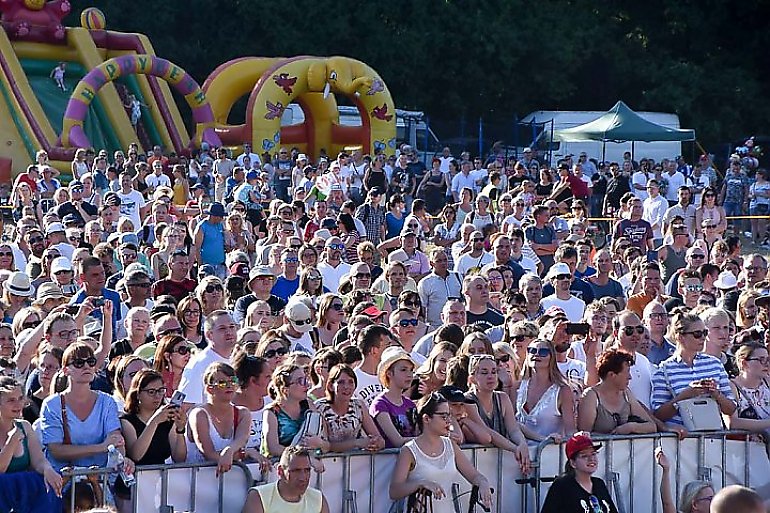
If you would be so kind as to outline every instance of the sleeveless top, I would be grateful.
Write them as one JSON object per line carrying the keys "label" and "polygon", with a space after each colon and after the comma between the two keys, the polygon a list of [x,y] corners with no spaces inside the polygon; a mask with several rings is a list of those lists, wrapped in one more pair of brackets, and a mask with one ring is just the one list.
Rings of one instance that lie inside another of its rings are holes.
{"label": "sleeveless top", "polygon": [[687,248],[682,249],[679,253],[675,252],[671,245],[664,246],[667,250],[665,259],[661,261],[662,273],[661,279],[662,283],[666,283],[677,270],[686,267],[685,255]]}
{"label": "sleeveless top", "polygon": [[552,384],[542,395],[538,400],[530,412],[526,411],[525,407],[527,400],[529,379],[525,379],[520,382],[516,400],[516,417],[520,424],[525,425],[535,432],[543,436],[547,436],[553,433],[557,433],[562,431],[562,417],[561,413],[558,409],[558,399],[560,388],[558,384]]}
{"label": "sleeveless top", "polygon": [[358,439],[362,433],[363,406],[360,399],[354,397],[350,399],[348,409],[344,414],[340,415],[333,410],[331,401],[325,397],[315,402],[316,407],[325,421],[328,429],[328,438],[330,442],[339,442],[352,439]]}
{"label": "sleeveless top", "polygon": [[[173,426],[173,422],[167,421],[158,425],[147,449],[143,457],[134,462],[139,465],[150,465],[163,464],[171,455],[171,448],[169,442],[169,434]],[[119,418],[125,420],[133,426],[136,432],[137,438],[143,433],[147,426],[135,413],[121,415]]]}
{"label": "sleeveless top", "polygon": [[628,422],[629,417],[631,414],[631,406],[626,393],[623,393],[623,403],[619,412],[611,412],[601,403],[601,399],[596,390],[591,389],[596,396],[597,401],[596,416],[591,432],[606,434],[611,432],[617,427]]}
{"label": "sleeveless top", "polygon": [[[22,443],[23,452],[21,456],[13,456],[10,461],[6,470],[6,473],[20,472],[30,470],[30,465],[31,465],[27,435],[23,430],[23,426],[19,421],[14,421],[15,427],[25,433]],[[32,436],[37,436],[33,434]]]}
{"label": "sleeveless top", "polygon": [[508,437],[507,430],[503,416],[503,412],[499,397],[497,393],[493,392],[493,411],[489,416],[481,404],[479,399],[474,392],[466,392],[466,397],[471,400],[477,405],[479,412],[481,418],[488,427],[498,433],[506,437]]}
{"label": "sleeveless top", "polygon": [[[304,421],[306,414],[309,410],[309,406],[308,402],[304,400],[300,402],[301,410],[299,417],[296,419],[292,417],[281,408],[279,404],[273,403],[266,408],[272,411],[276,416],[277,421],[278,437],[279,444],[285,447],[289,446],[300,429]],[[263,436],[262,454],[268,455],[266,441]]]}
{"label": "sleeveless top", "polygon": [[76,160],[75,165],[76,176],[72,178],[80,179],[79,178],[84,174],[88,172],[88,165],[85,161],[81,162],[77,161]]}
{"label": "sleeveless top", "polygon": [[454,448],[449,438],[442,436],[443,449],[438,456],[430,456],[423,452],[414,439],[409,441],[404,445],[412,454],[415,460],[414,467],[409,473],[408,478],[410,482],[427,480],[441,484],[447,494],[440,500],[433,496],[433,513],[454,513],[453,503],[450,491],[452,482],[463,482],[458,479],[459,473],[456,467]]}
{"label": "sleeveless top", "polygon": [[[208,420],[209,426],[209,435],[215,452],[220,452],[232,442],[236,431],[237,423],[234,423],[231,435],[227,438],[221,435],[214,425],[208,411],[201,407]],[[187,453],[187,463],[197,463],[207,461],[205,456],[194,442],[190,440],[191,434],[186,437]],[[237,420],[237,410],[233,405],[234,416]]]}
{"label": "sleeveless top", "polygon": [[203,234],[203,242],[201,248],[201,259],[204,264],[220,265],[225,263],[224,234],[224,228],[222,224],[213,224],[207,220],[199,224]]}
{"label": "sleeveless top", "polygon": [[319,490],[309,487],[303,495],[301,500],[297,503],[285,501],[280,495],[278,491],[278,481],[270,483],[252,488],[258,492],[265,512],[296,513],[320,513],[322,506],[322,495]]}
{"label": "sleeveless top", "polygon": [[715,224],[719,225],[722,219],[721,216],[722,215],[720,209],[715,206],[710,208],[705,206],[701,207],[702,215],[701,219],[711,219]]}

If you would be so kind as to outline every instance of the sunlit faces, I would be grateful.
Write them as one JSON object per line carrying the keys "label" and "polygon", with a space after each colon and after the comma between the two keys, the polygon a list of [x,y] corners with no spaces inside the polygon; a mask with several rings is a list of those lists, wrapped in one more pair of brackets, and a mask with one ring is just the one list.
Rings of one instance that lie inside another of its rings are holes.
{"label": "sunlit faces", "polygon": [[414,364],[407,360],[402,359],[397,361],[389,367],[386,373],[386,377],[388,378],[388,388],[401,390],[405,390],[410,386],[414,376]]}
{"label": "sunlit faces", "polygon": [[729,323],[729,317],[725,314],[723,315],[711,315],[709,319],[704,324],[708,332],[706,343],[707,350],[711,349],[715,352],[726,352],[730,346]]}
{"label": "sunlit faces", "polygon": [[493,356],[489,355],[473,355],[471,358],[471,364],[468,369],[473,371],[469,377],[469,381],[476,385],[480,390],[487,391],[495,390],[498,382],[497,369],[497,364]]}

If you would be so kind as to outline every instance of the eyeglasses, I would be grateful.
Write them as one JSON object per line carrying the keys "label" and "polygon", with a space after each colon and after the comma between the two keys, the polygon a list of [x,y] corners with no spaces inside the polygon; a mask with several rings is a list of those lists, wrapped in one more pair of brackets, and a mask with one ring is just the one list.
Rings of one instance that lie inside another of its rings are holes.
{"label": "eyeglasses", "polygon": [[337,311],[342,311],[344,307],[343,304],[339,303],[334,303],[330,305],[330,307],[331,309]]}
{"label": "eyeglasses", "polygon": [[484,242],[484,239],[482,238],[476,238],[472,239],[472,242],[476,243],[477,242]]}
{"label": "eyeglasses", "polygon": [[753,357],[751,358],[747,358],[746,361],[757,361],[762,365],[764,366],[770,364],[770,357]]}
{"label": "eyeglasses", "polygon": [[499,364],[500,363],[507,363],[509,362],[511,358],[510,355],[506,354],[496,358],[496,362]]}
{"label": "eyeglasses", "polygon": [[192,352],[192,347],[188,345],[181,345],[176,348],[169,351],[169,353],[178,353],[178,354],[183,356],[188,354]]}
{"label": "eyeglasses", "polygon": [[132,287],[137,287],[146,289],[150,288],[152,284],[148,282],[145,282],[143,283],[130,284],[127,286]]}
{"label": "eyeglasses", "polygon": [[29,239],[29,243],[35,244],[36,243],[43,242],[45,238],[41,237],[34,237]]}
{"label": "eyeglasses", "polygon": [[25,329],[30,329],[35,328],[41,324],[41,323],[40,319],[36,321],[29,321],[22,323],[22,328]]}
{"label": "eyeglasses", "polygon": [[560,274],[555,276],[556,280],[567,280],[571,279],[572,276],[568,274]]}
{"label": "eyeglasses", "polygon": [[681,333],[687,335],[691,335],[696,339],[701,339],[707,337],[708,335],[709,330],[708,329],[705,329],[701,330],[696,330],[683,332]]}
{"label": "eyeglasses", "polygon": [[410,326],[415,327],[420,323],[417,319],[403,319],[399,321],[398,322],[398,326],[401,327],[406,327]]}
{"label": "eyeglasses", "polygon": [[691,257],[693,259],[703,259],[705,258],[705,254],[692,254]]}
{"label": "eyeglasses", "polygon": [[432,417],[438,417],[447,422],[451,420],[452,416],[450,412],[437,412],[430,415]]}
{"label": "eyeglasses", "polygon": [[652,319],[664,320],[668,318],[668,313],[658,312],[657,313],[653,313],[649,314],[649,318]]}
{"label": "eyeglasses", "polygon": [[220,285],[216,284],[214,285],[207,285],[205,289],[206,294],[207,293],[212,293],[217,291],[222,292],[223,292],[223,287]]}
{"label": "eyeglasses", "polygon": [[712,494],[711,496],[701,497],[703,498],[694,499],[693,502],[698,502],[705,501],[710,502],[713,500],[714,496]]}
{"label": "eyeglasses", "polygon": [[183,311],[183,316],[188,316],[195,317],[200,316],[201,312],[200,310],[187,310]]}
{"label": "eyeglasses", "polygon": [[76,329],[74,330],[69,330],[59,331],[57,334],[58,337],[66,340],[73,339],[77,338],[80,332],[80,331]]}
{"label": "eyeglasses", "polygon": [[276,356],[285,356],[288,352],[288,350],[284,348],[277,348],[279,349],[275,349],[267,350],[264,354],[264,358],[266,359],[270,359],[275,357]]}
{"label": "eyeglasses", "polygon": [[345,246],[342,244],[330,244],[327,246],[325,246],[329,249],[334,250],[341,251],[345,249]]}
{"label": "eyeglasses", "polygon": [[641,335],[645,332],[645,327],[642,325],[639,325],[635,326],[628,326],[622,327],[622,331],[626,336],[630,336],[634,334],[634,332]]}
{"label": "eyeglasses", "polygon": [[512,337],[516,342],[520,342],[524,341],[527,336],[525,335],[520,334],[516,335],[513,335]]}
{"label": "eyeglasses", "polygon": [[183,332],[180,326],[177,328],[168,328],[164,330],[158,332],[157,336],[160,337],[170,335],[182,335]]}
{"label": "eyeglasses", "polygon": [[237,377],[233,377],[226,380],[221,380],[214,382],[207,383],[209,384],[207,385],[221,389],[233,388],[239,385],[239,381]]}
{"label": "eyeglasses", "polygon": [[527,347],[527,353],[532,356],[536,356],[540,358],[544,358],[550,356],[551,352],[550,348],[546,347]]}
{"label": "eyeglasses", "polygon": [[158,387],[160,388],[151,389],[153,388],[147,388],[140,391],[147,393],[150,397],[155,397],[159,395],[162,397],[166,395],[167,387]]}
{"label": "eyeglasses", "polygon": [[91,368],[95,367],[97,363],[97,359],[93,356],[85,359],[83,358],[76,358],[71,361],[69,365],[70,365],[78,369],[82,369],[86,364]]}

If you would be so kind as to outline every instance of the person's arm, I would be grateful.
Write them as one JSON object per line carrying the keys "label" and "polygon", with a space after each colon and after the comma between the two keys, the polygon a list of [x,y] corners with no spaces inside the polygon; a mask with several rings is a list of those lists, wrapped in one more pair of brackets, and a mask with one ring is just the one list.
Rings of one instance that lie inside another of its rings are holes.
{"label": "person's arm", "polygon": [[717,208],[720,213],[720,221],[717,227],[717,231],[721,234],[722,234],[726,231],[727,227],[727,223],[726,214],[723,207],[721,206],[717,206]]}
{"label": "person's arm", "polygon": [[384,412],[379,412],[374,418],[375,421],[384,435],[386,440],[394,447],[401,447],[408,441],[412,439],[411,437],[403,437],[395,427],[388,413]]}
{"label": "person's arm", "polygon": [[644,419],[644,422],[628,422],[617,427],[612,434],[624,435],[631,434],[647,434],[657,432],[657,427],[639,401],[635,398],[629,389],[626,392],[630,407],[630,411],[631,415]]}
{"label": "person's arm", "polygon": [[[370,450],[381,450],[385,445],[385,441],[380,434],[374,421],[363,403],[361,410],[362,418],[362,427],[364,432],[368,438],[368,444],[366,448]],[[354,398],[350,400],[359,400]]]}
{"label": "person's arm", "polygon": [[191,255],[193,263],[200,263],[200,254],[203,241],[203,232],[200,224],[195,230],[193,238],[193,243]]}
{"label": "person's arm", "polygon": [[416,195],[423,187],[425,187],[429,177],[430,172],[427,172],[423,177],[418,185],[415,189],[415,190],[414,194]]}
{"label": "person's arm", "polygon": [[102,327],[99,342],[95,355],[100,369],[105,363],[111,347],[113,339],[113,324],[114,320],[113,315],[114,306],[112,301],[107,299],[102,307]]}
{"label": "person's arm", "polygon": [[242,513],[265,513],[260,494],[257,490],[252,488],[249,492],[245,503],[243,508]]}
{"label": "person's arm", "polygon": [[485,476],[478,471],[456,444],[452,441],[452,449],[454,452],[456,467],[459,472],[466,480],[479,489],[479,501],[487,508],[491,508],[492,502],[492,490],[488,481]]}
{"label": "person's arm", "polygon": [[108,445],[113,445],[122,452],[124,444],[124,440],[119,429],[108,434],[103,442],[96,444],[80,445],[76,445],[60,443],[50,443],[47,447],[51,455],[56,459],[62,461],[71,461],[92,456],[107,452]]}
{"label": "person's arm", "polygon": [[141,435],[137,437],[136,430],[130,422],[124,419],[120,419],[121,425],[121,430],[124,436],[127,455],[135,461],[141,460],[145,455],[155,435],[158,425],[168,420],[170,409],[174,407],[170,405],[164,405],[159,408],[151,417]]}
{"label": "person's arm", "polygon": [[670,464],[661,446],[658,446],[655,450],[654,454],[657,464],[661,467],[662,471],[660,489],[660,494],[663,513],[677,513],[676,505],[674,501],[670,481]]}
{"label": "person's arm", "polygon": [[[753,432],[761,432],[770,428],[770,418],[766,419],[749,419],[740,417],[736,407],[736,410],[729,417],[725,416],[727,422],[726,423],[729,429],[743,430]],[[730,386],[733,391],[734,396],[738,396],[739,393],[735,385],[731,380]]]}
{"label": "person's arm", "polygon": [[251,425],[251,413],[247,408],[240,406],[237,407],[238,422],[238,426],[232,441],[229,445],[235,453],[245,448],[249,440]]}
{"label": "person's arm", "polygon": [[516,446],[514,454],[521,468],[522,473],[528,473],[530,465],[530,460],[527,441],[515,416],[515,412],[512,404],[507,394],[503,393],[498,393],[503,411],[503,417],[506,427],[508,437]]}
{"label": "person's arm", "polygon": [[61,497],[63,482],[61,477],[53,468],[44,455],[37,433],[34,432],[31,425],[26,421],[20,420],[27,442],[31,469],[42,475],[47,486],[52,488],[57,496]]}
{"label": "person's arm", "polygon": [[285,448],[279,443],[277,416],[270,410],[268,409],[263,412],[263,438],[266,444],[267,451],[270,456],[280,456]]}
{"label": "person's arm", "polygon": [[431,491],[434,495],[439,496],[443,491],[440,484],[432,481],[425,481],[409,480],[409,473],[416,463],[410,448],[402,447],[399,453],[396,464],[392,474],[389,489],[389,495],[391,500],[398,500],[406,497],[420,489],[425,489]]}
{"label": "person's arm", "polygon": [[597,394],[595,390],[589,388],[585,391],[578,404],[577,425],[577,429],[581,431],[591,432],[594,425],[597,413]]}
{"label": "person's arm", "polygon": [[[29,368],[30,363],[43,339],[44,331],[44,323],[40,323],[25,339],[18,348],[16,353],[13,358],[16,364],[17,369],[25,371]],[[51,314],[64,311],[67,306],[60,306],[53,309]]]}

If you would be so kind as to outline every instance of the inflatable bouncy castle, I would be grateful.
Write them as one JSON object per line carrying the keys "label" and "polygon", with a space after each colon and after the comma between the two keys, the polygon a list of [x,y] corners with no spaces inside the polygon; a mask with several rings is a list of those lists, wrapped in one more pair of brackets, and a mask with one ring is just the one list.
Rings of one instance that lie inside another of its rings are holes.
{"label": "inflatable bouncy castle", "polygon": [[[34,161],[37,150],[46,150],[52,165],[67,173],[76,148],[106,149],[110,153],[136,142],[144,153],[159,144],[165,151],[185,154],[204,143],[214,146],[226,145],[236,151],[246,142],[256,151],[274,152],[279,145],[290,145],[316,157],[323,151],[332,154],[348,146],[358,146],[371,153],[377,150],[392,154],[395,149],[396,124],[394,103],[382,78],[366,64],[346,57],[240,58],[221,65],[200,85],[178,65],[156,55],[146,35],[108,31],[105,15],[97,8],[89,8],[80,13],[80,27],[65,27],[62,22],[71,10],[68,0],[0,0],[1,25],[0,34],[0,179],[6,180]],[[343,95],[359,108],[361,126],[340,126],[335,95]],[[229,125],[226,120],[237,99],[249,94],[244,125]],[[299,104],[304,114],[304,122],[284,127],[280,118],[291,103]],[[192,124],[187,127],[172,94],[172,88],[184,101],[182,108],[190,108]]]}

